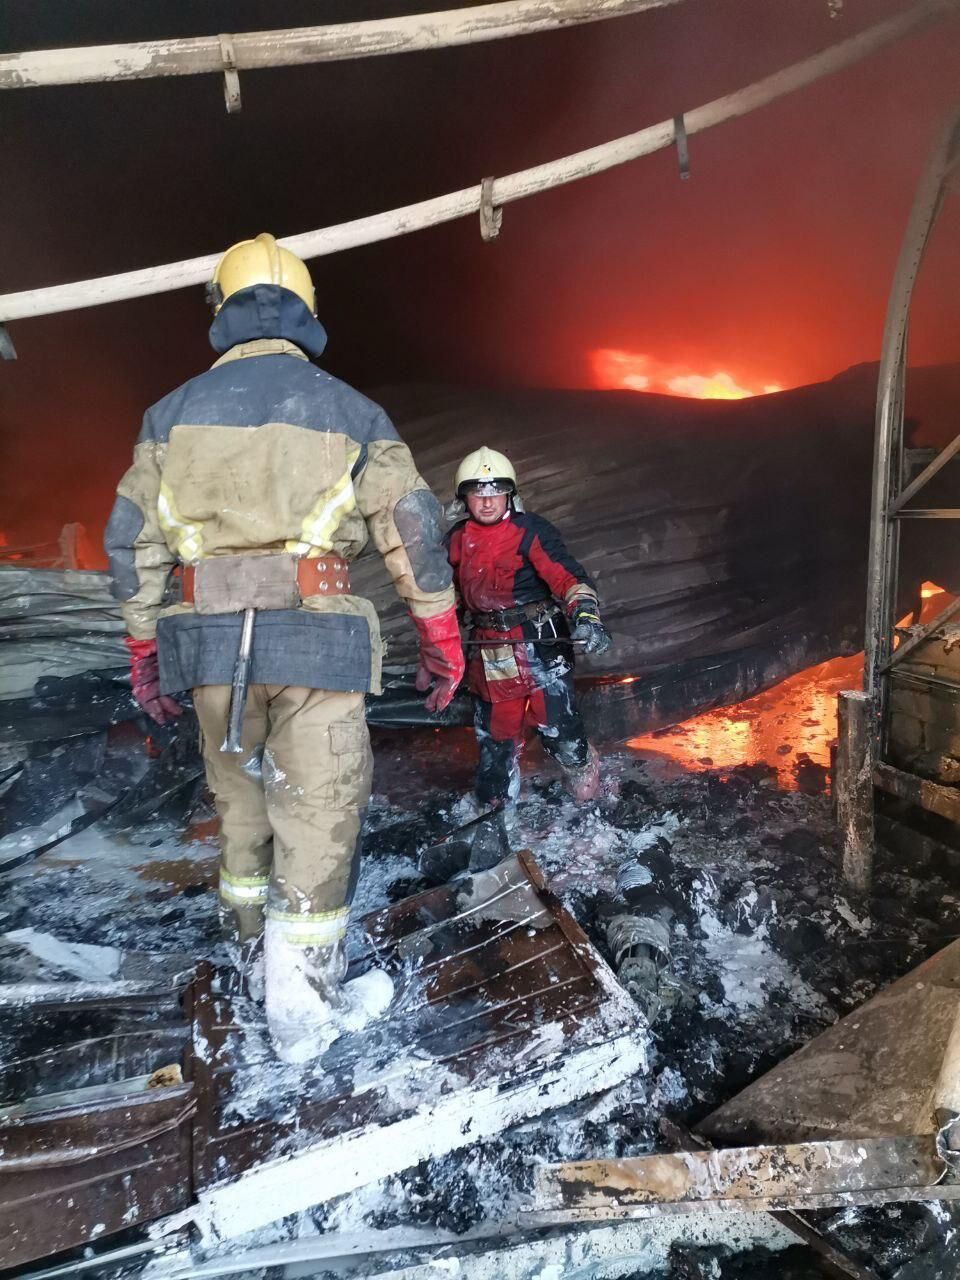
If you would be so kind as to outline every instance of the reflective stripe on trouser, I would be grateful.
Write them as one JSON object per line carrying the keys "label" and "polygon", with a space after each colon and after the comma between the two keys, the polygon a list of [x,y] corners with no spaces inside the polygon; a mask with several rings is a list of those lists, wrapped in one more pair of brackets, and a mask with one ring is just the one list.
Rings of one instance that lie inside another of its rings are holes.
{"label": "reflective stripe on trouser", "polygon": [[203,751],[208,781],[221,819],[220,897],[229,930],[243,940],[263,932],[264,911],[283,924],[292,942],[304,946],[332,943],[344,934],[356,877],[363,810],[370,796],[372,757],[362,695],[277,685],[249,686],[239,755],[219,752],[229,710],[230,686],[195,687],[193,696],[204,740]]}
{"label": "reflective stripe on trouser", "polygon": [[582,768],[588,760],[589,746],[584,725],[576,704],[572,675],[563,675],[546,686],[521,697],[491,703],[474,695],[474,725],[480,754],[475,787],[478,802],[483,806],[517,799],[520,782],[519,762],[527,727],[535,728],[547,753],[554,757],[564,770]]}

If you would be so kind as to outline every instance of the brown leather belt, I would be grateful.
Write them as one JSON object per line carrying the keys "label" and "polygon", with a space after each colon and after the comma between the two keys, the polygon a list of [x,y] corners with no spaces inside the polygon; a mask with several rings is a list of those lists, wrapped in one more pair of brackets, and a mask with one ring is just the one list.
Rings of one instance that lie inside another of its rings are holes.
{"label": "brown leather belt", "polygon": [[[301,599],[311,596],[349,595],[351,591],[349,567],[346,561],[336,555],[326,555],[316,558],[301,558],[296,561],[296,580]],[[195,568],[191,565],[180,565],[178,574],[182,589],[182,602],[192,605],[195,601]]]}

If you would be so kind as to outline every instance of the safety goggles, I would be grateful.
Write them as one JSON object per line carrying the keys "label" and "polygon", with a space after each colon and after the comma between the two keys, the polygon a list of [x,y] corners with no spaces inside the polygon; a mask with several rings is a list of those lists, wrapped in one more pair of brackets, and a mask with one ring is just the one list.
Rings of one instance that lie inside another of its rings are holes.
{"label": "safety goggles", "polygon": [[462,486],[464,494],[468,494],[480,497],[488,497],[513,494],[514,490],[513,484],[508,480],[491,479],[482,481],[471,482]]}

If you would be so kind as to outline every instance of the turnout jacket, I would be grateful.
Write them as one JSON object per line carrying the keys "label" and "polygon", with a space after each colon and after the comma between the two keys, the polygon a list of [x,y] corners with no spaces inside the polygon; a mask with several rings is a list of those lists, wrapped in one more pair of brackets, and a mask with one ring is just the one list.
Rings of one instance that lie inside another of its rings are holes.
{"label": "turnout jacket", "polygon": [[[542,602],[545,607],[541,619],[530,618],[505,629],[475,625],[470,639],[495,643],[471,647],[468,658],[468,684],[472,693],[491,703],[527,696],[534,690],[547,688],[573,670],[573,652],[569,643],[546,643],[542,641],[568,640],[567,613],[577,598],[597,599],[595,586],[583,566],[569,553],[558,530],[549,521],[534,514],[509,510],[504,518],[493,525],[483,525],[469,518],[457,526],[448,537],[448,554],[461,604],[470,615],[506,610]],[[562,607],[549,607],[554,600]]]}
{"label": "turnout jacket", "polygon": [[[104,537],[116,596],[120,600],[128,630],[134,638],[157,638],[162,691],[173,692],[198,685],[229,684],[239,644],[241,614],[197,614],[192,604],[178,603],[171,588],[174,567],[221,555],[286,553],[303,558],[333,554],[354,561],[370,538],[383,557],[399,595],[417,617],[432,617],[452,607],[454,598],[440,526],[440,507],[383,409],[309,361],[325,347],[326,332],[297,295],[276,285],[255,285],[228,298],[213,321],[209,338],[220,359],[147,410],[134,451],[134,462],[122,479]],[[381,650],[378,619],[371,601],[351,594],[306,597],[299,608],[257,612],[250,682],[379,693]]]}

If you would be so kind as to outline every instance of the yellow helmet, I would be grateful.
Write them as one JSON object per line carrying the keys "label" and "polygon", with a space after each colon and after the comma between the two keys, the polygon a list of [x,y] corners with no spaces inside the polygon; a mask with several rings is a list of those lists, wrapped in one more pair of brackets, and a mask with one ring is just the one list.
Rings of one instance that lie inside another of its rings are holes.
{"label": "yellow helmet", "polygon": [[486,483],[510,486],[503,491],[515,493],[517,488],[516,472],[511,462],[505,455],[486,446],[483,446],[465,457],[458,468],[455,479],[455,489],[457,497],[463,497],[463,491],[469,486]]}
{"label": "yellow helmet", "polygon": [[226,299],[236,292],[257,284],[276,284],[288,289],[302,299],[312,313],[315,308],[315,292],[309,271],[301,259],[287,249],[279,246],[273,236],[268,233],[261,233],[254,239],[239,242],[230,247],[221,257],[215,269],[209,289],[209,296],[216,314]]}

